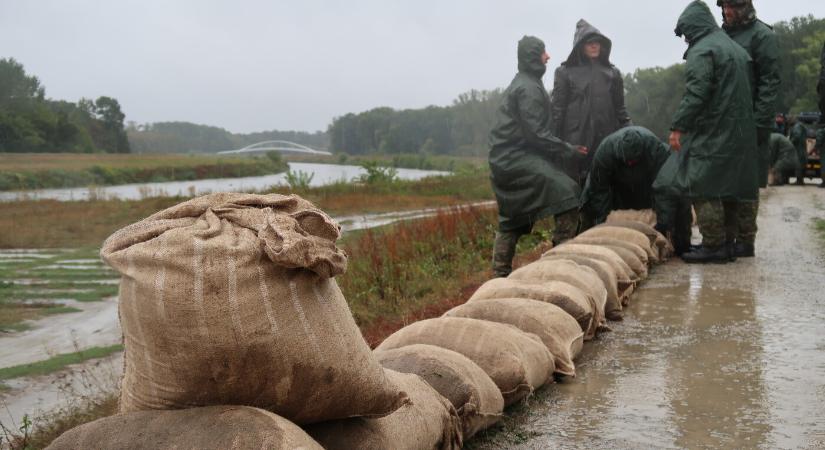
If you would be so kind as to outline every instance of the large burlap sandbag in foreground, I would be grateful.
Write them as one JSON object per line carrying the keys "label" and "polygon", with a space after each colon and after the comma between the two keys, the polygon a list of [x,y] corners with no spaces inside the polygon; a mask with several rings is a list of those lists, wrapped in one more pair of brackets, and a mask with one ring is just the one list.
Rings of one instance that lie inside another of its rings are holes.
{"label": "large burlap sandbag in foreground", "polygon": [[607,291],[607,301],[605,305],[605,314],[622,310],[621,298],[618,291],[618,280],[615,269],[607,262],[601,260],[570,254],[560,254],[556,255],[549,255],[541,258],[541,260],[565,260],[574,262],[580,265],[587,266],[594,270],[601,279]]}
{"label": "large burlap sandbag in foreground", "polygon": [[390,382],[364,340],[333,277],[346,269],[346,255],[334,245],[340,229],[328,216],[300,197],[279,195],[213,194],[184,202],[116,232],[104,244],[100,255],[121,274],[119,314],[124,335],[125,357],[120,407],[123,412],[151,409],[177,409],[218,404],[240,404],[265,408],[299,424],[356,416],[384,416],[406,403],[406,395]]}
{"label": "large burlap sandbag in foreground", "polygon": [[534,283],[507,278],[496,278],[486,282],[478,288],[468,301],[468,303],[486,299],[519,298],[531,299],[553,304],[559,307],[576,320],[585,335],[585,339],[590,339],[594,336],[599,324],[596,318],[596,308],[595,301],[579,288],[571,284],[559,281]]}
{"label": "large burlap sandbag in foreground", "polygon": [[565,261],[538,260],[522,267],[510,274],[507,278],[536,283],[541,283],[557,281],[568,283],[577,287],[587,294],[592,300],[595,306],[594,313],[594,321],[597,328],[605,323],[605,308],[607,300],[607,291],[601,280],[593,269],[575,263],[569,260]]}
{"label": "large burlap sandbag in foreground", "polygon": [[322,450],[321,446],[296,425],[270,412],[255,408],[242,406],[213,406],[172,411],[140,411],[115,415],[78,426],[64,433],[48,446],[48,450],[78,450],[101,449],[135,450],[156,449],[199,450],[250,449],[290,449]]}
{"label": "large burlap sandbag in foreground", "polygon": [[444,317],[464,317],[498,322],[513,325],[526,332],[535,334],[539,337],[554,357],[556,373],[569,376],[575,376],[575,367],[573,360],[581,351],[583,343],[583,333],[577,322],[568,314],[560,308],[552,304],[534,300],[513,298],[515,299],[488,299],[460,305],[446,312]]}
{"label": "large burlap sandbag in foreground", "polygon": [[528,396],[534,390],[551,381],[554,370],[554,358],[537,336],[524,332],[513,326],[494,322],[464,318],[442,317],[419,321],[397,331],[376,348],[380,351],[393,349],[415,344],[429,344],[449,349],[464,355],[482,368],[498,387],[504,397],[505,405],[510,405]]}
{"label": "large burlap sandbag in foreground", "polygon": [[415,374],[421,377],[432,387],[452,404],[462,421],[463,438],[467,440],[478,432],[491,426],[501,420],[504,404],[503,396],[494,382],[478,365],[464,355],[448,349],[431,345],[415,344],[394,349],[374,352],[384,368],[398,372]]}
{"label": "large burlap sandbag in foreground", "polygon": [[315,424],[305,427],[306,431],[327,450],[348,450],[352,449],[365,450],[412,450],[433,449],[446,450],[459,449],[462,445],[461,424],[455,410],[451,404],[419,376],[387,370],[387,376],[408,393],[412,401],[388,416],[381,418],[352,418]]}

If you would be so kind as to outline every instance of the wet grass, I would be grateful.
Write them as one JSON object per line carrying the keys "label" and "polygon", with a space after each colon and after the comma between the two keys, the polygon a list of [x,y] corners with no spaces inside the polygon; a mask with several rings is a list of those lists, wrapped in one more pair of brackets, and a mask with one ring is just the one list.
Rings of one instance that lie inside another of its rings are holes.
{"label": "wet grass", "polygon": [[89,248],[73,250],[51,250],[41,253],[5,252],[0,259],[0,332],[13,332],[27,329],[26,321],[50,315],[79,312],[78,308],[67,306],[60,301],[71,300],[82,302],[100,301],[117,294],[117,285],[98,283],[102,280],[115,280],[118,276],[100,262],[79,265],[84,269],[52,267],[60,265],[62,261],[79,260],[98,260],[98,249]]}
{"label": "wet grass", "polygon": [[820,240],[821,241],[825,243],[825,219],[821,219],[818,218],[814,219],[814,228]]}
{"label": "wet grass", "polygon": [[72,353],[60,354],[43,361],[4,368],[0,368],[0,381],[23,377],[39,376],[53,373],[63,369],[67,366],[73,364],[77,364],[88,360],[106,357],[117,352],[123,351],[123,345],[117,344],[112,346],[100,347],[93,347]]}

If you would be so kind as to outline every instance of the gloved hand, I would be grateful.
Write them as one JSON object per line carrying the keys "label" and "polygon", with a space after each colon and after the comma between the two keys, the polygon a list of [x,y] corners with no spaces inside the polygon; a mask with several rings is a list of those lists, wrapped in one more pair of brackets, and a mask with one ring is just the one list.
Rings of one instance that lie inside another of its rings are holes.
{"label": "gloved hand", "polygon": [[760,147],[761,146],[765,144],[769,141],[771,130],[767,128],[763,128],[759,127],[758,129],[757,127],[757,143]]}

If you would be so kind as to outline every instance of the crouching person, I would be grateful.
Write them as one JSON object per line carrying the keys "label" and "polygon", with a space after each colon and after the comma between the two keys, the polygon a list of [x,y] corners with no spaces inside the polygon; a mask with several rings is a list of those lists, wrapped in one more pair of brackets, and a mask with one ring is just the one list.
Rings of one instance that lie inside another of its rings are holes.
{"label": "crouching person", "polygon": [[495,276],[506,277],[512,270],[512,261],[516,251],[516,244],[521,236],[529,233],[538,220],[551,216],[555,217],[554,245],[575,237],[578,227],[578,215],[580,190],[578,184],[561,170],[562,164],[573,158],[586,158],[587,149],[566,144],[551,133],[549,97],[542,82],[549,56],[542,41],[536,37],[526,36],[518,42],[518,72],[505,92],[497,112],[495,125],[491,132],[489,161],[492,183],[499,209],[499,227],[494,244],[493,269]]}

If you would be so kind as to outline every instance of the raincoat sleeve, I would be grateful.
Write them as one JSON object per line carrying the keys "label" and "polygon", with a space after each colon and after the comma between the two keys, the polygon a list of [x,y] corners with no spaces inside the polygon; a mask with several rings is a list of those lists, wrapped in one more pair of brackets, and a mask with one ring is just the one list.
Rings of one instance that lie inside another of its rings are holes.
{"label": "raincoat sleeve", "polygon": [[564,119],[567,107],[569,101],[570,91],[569,81],[563,72],[561,67],[555,71],[554,84],[551,102],[552,130],[555,136],[561,136],[564,128]]}
{"label": "raincoat sleeve", "polygon": [[781,83],[778,42],[775,34],[772,32],[759,35],[759,39],[755,39],[752,54],[756,75],[754,114],[757,127],[762,128],[773,128],[775,113],[776,102]]}
{"label": "raincoat sleeve", "polygon": [[615,113],[619,126],[623,128],[632,125],[632,123],[627,110],[625,102],[624,87],[623,79],[621,73],[618,69],[614,69],[616,82],[613,85],[612,90],[613,104],[615,109]]}
{"label": "raincoat sleeve", "polygon": [[534,147],[562,156],[570,156],[574,151],[573,147],[555,136],[550,129],[546,106],[547,98],[545,93],[540,85],[521,88],[517,93],[518,110],[521,124],[527,143]]}
{"label": "raincoat sleeve", "polygon": [[671,130],[678,130],[684,132],[689,132],[695,129],[696,122],[705,108],[713,92],[713,63],[711,55],[703,54],[689,54],[686,66],[686,91],[676,112],[671,126]]}

